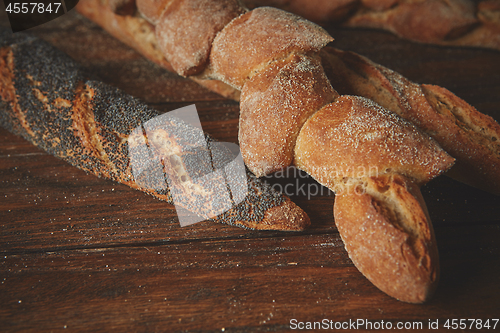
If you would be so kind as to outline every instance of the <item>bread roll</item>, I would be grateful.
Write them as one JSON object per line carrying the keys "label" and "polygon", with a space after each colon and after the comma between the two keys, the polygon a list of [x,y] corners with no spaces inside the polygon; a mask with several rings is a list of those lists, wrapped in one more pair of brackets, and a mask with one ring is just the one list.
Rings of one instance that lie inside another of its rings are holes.
{"label": "bread roll", "polygon": [[238,89],[242,88],[245,81],[272,62],[287,57],[292,53],[304,54],[317,51],[334,39],[325,30],[310,22],[292,14],[271,7],[261,7],[240,16],[228,24],[215,38],[210,56],[210,63],[212,67],[212,76]]}
{"label": "bread roll", "polygon": [[266,175],[284,168],[292,164],[294,153],[295,142],[300,130],[307,119],[324,105],[333,101],[338,95],[332,87],[325,75],[318,59],[302,55],[293,55],[281,61],[276,61],[247,81],[243,87],[240,102],[239,143],[248,168],[259,177]]}

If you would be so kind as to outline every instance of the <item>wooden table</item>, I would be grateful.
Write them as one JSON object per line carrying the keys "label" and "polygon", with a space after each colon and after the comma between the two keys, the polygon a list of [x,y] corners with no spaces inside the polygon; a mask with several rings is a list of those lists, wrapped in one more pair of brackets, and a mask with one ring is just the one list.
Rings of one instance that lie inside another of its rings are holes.
{"label": "wooden table", "polygon": [[[289,184],[288,195],[310,215],[312,227],[299,233],[249,231],[224,225],[204,222],[181,229],[172,206],[124,186],[89,175],[39,150],[20,138],[0,128],[0,331],[181,332],[229,332],[288,331],[313,322],[321,322],[324,328],[366,320],[360,329],[404,325],[426,329],[437,320],[441,332],[447,319],[491,319],[500,317],[500,198],[469,187],[442,175],[424,187],[423,192],[436,230],[442,269],[440,285],[433,299],[423,306],[402,303],[382,293],[363,277],[348,258],[334,223],[332,213],[333,195],[304,176],[268,179],[277,188]],[[204,130],[222,141],[237,142],[238,104],[208,91],[194,83],[158,68],[73,11],[65,16],[30,31],[60,48],[106,82],[121,88],[164,112],[194,103],[199,111]],[[446,87],[482,111],[500,121],[500,52],[485,50],[428,46],[407,42],[382,32],[358,30],[332,30],[336,47],[358,52],[405,75],[416,82],[437,84]],[[2,15],[2,25],[9,24]]]}

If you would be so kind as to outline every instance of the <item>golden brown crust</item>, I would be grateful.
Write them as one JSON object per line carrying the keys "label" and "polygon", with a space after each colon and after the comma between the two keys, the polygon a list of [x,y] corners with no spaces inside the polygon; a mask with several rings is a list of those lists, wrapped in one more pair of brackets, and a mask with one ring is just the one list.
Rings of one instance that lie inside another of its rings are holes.
{"label": "golden brown crust", "polygon": [[299,15],[314,22],[319,22],[321,23],[335,21],[339,21],[347,17],[350,13],[358,4],[359,0],[315,0],[301,1],[279,0],[243,0],[244,4],[249,8],[253,9],[262,6],[270,6],[282,9]]}
{"label": "golden brown crust", "polygon": [[[335,214],[339,216],[340,225],[345,225],[346,242],[349,252],[353,252],[353,260],[371,280],[390,295],[409,302],[424,302],[431,294],[438,276],[437,255],[432,229],[418,186],[449,169],[454,161],[436,142],[409,122],[377,105],[369,99],[353,96],[344,96],[316,112],[322,105],[337,97],[316,61],[315,54],[332,39],[324,30],[294,15],[270,8],[259,8],[236,17],[217,34],[211,49],[208,66],[198,77],[211,77],[243,90],[240,140],[246,163],[259,175],[288,164],[294,151],[296,165],[336,192],[340,202]],[[400,91],[415,99],[411,101],[397,99],[389,88],[382,89],[384,97],[401,110],[421,107],[426,100],[422,92],[419,97],[412,88],[398,86]],[[356,247],[364,240],[358,235],[365,235],[356,223],[366,221],[373,244],[369,246],[373,256],[371,261],[364,261],[363,252]],[[384,84],[388,87],[398,79],[367,66],[371,73],[360,75],[371,84],[370,75],[375,77],[375,82],[385,78]],[[269,210],[266,215],[273,221],[293,221],[298,214]],[[193,61],[194,66],[180,66],[180,72],[186,74],[195,67],[194,74],[202,71],[204,61]],[[367,0],[365,5],[374,8],[391,8],[394,4],[389,0],[382,3]],[[364,193],[353,198],[349,189],[361,189]],[[373,265],[379,255],[383,266],[374,270]],[[272,147],[280,147],[276,154],[270,154]],[[364,84],[375,92],[380,87]],[[171,15],[181,12],[173,5]],[[299,135],[294,148],[294,137],[300,129]],[[197,40],[191,35],[186,42]],[[181,17],[188,18],[189,9]],[[202,36],[202,43],[210,39]],[[455,28],[445,34],[454,33]]]}
{"label": "golden brown crust", "polygon": [[[161,50],[176,72],[183,76],[197,75],[206,68],[213,40],[218,32],[233,19],[246,11],[237,0],[225,0],[221,1],[203,0],[192,0],[190,1],[177,1],[166,9],[159,20],[155,30],[157,39]],[[198,18],[195,20],[191,19],[194,17]]]}
{"label": "golden brown crust", "polygon": [[500,196],[500,125],[492,118],[479,112],[474,108],[444,88],[432,85],[422,85],[422,89],[428,102],[432,107],[432,111],[439,113],[436,117],[447,131],[436,133],[434,136],[450,154],[457,159],[457,163],[450,171],[449,176],[475,187]]}
{"label": "golden brown crust", "polygon": [[355,96],[342,96],[337,101],[322,108],[307,121],[300,132],[295,148],[295,165],[307,172],[324,185],[335,191],[340,187],[344,186],[343,181],[348,178],[360,178],[371,177],[389,173],[395,173],[404,175],[420,184],[425,183],[448,169],[452,165],[454,160],[432,139],[418,130],[413,124],[384,109],[368,99]]}
{"label": "golden brown crust", "polygon": [[157,45],[157,41],[155,35],[155,27],[144,18],[137,16],[131,16],[127,15],[123,16],[115,14],[107,1],[82,0],[76,7],[78,12],[100,25],[113,36],[138,51],[148,59],[153,62],[173,72],[173,69]]}
{"label": "golden brown crust", "polygon": [[281,230],[292,231],[301,231],[310,226],[310,219],[304,211],[288,198],[283,203],[277,206],[267,209],[263,218],[263,219],[254,225],[248,225],[257,230],[276,230],[276,226],[280,226]]}
{"label": "golden brown crust", "polygon": [[263,176],[281,169],[290,165],[293,159],[295,142],[299,132],[305,121],[315,112],[324,105],[333,101],[338,95],[333,89],[325,75],[318,59],[314,59],[303,55],[293,55],[286,59],[273,63],[246,82],[242,90],[240,106],[239,142],[244,160],[251,171],[259,177]]}
{"label": "golden brown crust", "polygon": [[14,57],[11,47],[2,47],[0,50],[0,98],[11,106],[5,111],[10,113],[10,117],[18,120],[12,124],[15,130],[16,131],[29,133],[27,134],[34,136],[34,134],[29,124],[26,120],[25,115],[19,103],[19,99],[14,84],[15,79],[14,70]]}
{"label": "golden brown crust", "polygon": [[439,258],[433,229],[418,187],[406,178],[395,175],[385,175],[381,177],[369,178],[365,184],[356,187],[344,188],[342,192],[337,194],[334,207],[335,222],[350,257],[360,272],[382,291],[399,300],[412,303],[422,303],[429,299],[436,287],[439,277]]}
{"label": "golden brown crust", "polygon": [[304,54],[311,51],[317,51],[333,40],[327,32],[318,26],[293,14],[269,7],[261,7],[240,16],[232,21],[218,34],[213,43],[210,61],[214,78],[221,80],[241,90],[245,81],[272,61],[287,57],[290,53],[300,53]]}
{"label": "golden brown crust", "polygon": [[410,81],[399,74],[354,53],[342,51],[327,47],[322,53],[323,63],[326,72],[335,88],[341,93],[362,96],[371,99],[385,108],[412,122],[438,142],[442,148],[458,160],[449,175],[463,182],[496,194],[500,194],[500,176],[498,171],[500,164],[500,125],[492,118],[479,112],[474,108],[444,88],[430,85],[419,85]]}
{"label": "golden brown crust", "polygon": [[398,1],[397,5],[384,11],[368,11],[364,14],[361,10],[355,15],[345,22],[346,26],[358,26],[387,29],[399,35],[412,40],[424,42],[437,43],[461,35],[472,28],[477,22],[474,11],[474,4],[467,0],[462,0],[448,1],[438,0],[416,1],[411,0],[409,1]]}
{"label": "golden brown crust", "polygon": [[134,15],[137,9],[135,0],[109,0],[109,4],[110,10],[114,13],[118,15],[125,16]]}

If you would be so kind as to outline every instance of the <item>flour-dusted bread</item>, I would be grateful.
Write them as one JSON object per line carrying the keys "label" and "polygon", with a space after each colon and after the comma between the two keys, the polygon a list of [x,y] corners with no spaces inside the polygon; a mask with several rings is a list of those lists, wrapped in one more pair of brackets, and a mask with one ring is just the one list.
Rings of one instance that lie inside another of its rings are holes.
{"label": "flour-dusted bread", "polygon": [[269,7],[262,7],[243,14],[228,24],[215,38],[210,58],[214,78],[218,79],[237,88],[241,89],[246,80],[272,62],[284,58],[293,53],[303,54],[318,51],[334,39],[324,30],[318,26],[293,14]]}
{"label": "flour-dusted bread", "polygon": [[[137,8],[143,17],[153,24],[157,25],[162,15],[167,9],[170,6],[176,2],[177,2],[178,4],[179,0],[135,0]],[[112,0],[113,9],[115,0]]]}
{"label": "flour-dusted bread", "polygon": [[[195,0],[193,1],[176,1],[163,12],[156,28],[157,40],[162,51],[176,72],[184,76],[188,76],[198,74],[206,68],[214,39],[217,34],[232,20],[245,12],[245,8],[241,7],[237,0],[228,0],[211,2],[204,0]],[[192,20],[193,17],[200,18],[196,20]]]}
{"label": "flour-dusted bread", "polygon": [[423,131],[434,138],[444,150],[456,159],[456,163],[448,175],[465,183],[495,194],[500,196],[500,136],[500,125],[492,118],[479,112],[473,107],[446,89],[433,85],[421,85],[414,83],[393,71],[352,52],[347,52],[328,47],[322,54],[324,68],[333,85],[342,94],[350,94],[367,97],[387,109],[410,121]]}
{"label": "flour-dusted bread", "polygon": [[330,26],[334,25],[355,28],[371,28],[389,31],[402,38],[418,42],[450,46],[460,46],[489,48],[500,50],[500,2],[496,0],[363,0],[271,0],[243,0],[249,8],[255,8],[259,6],[271,6],[289,11],[317,23]]}
{"label": "flour-dusted bread", "polygon": [[319,60],[303,55],[293,55],[283,60],[275,62],[248,80],[243,87],[240,102],[239,143],[242,150],[244,159],[249,169],[258,176],[263,176],[282,169],[292,164],[295,144],[299,132],[306,120],[320,108],[324,105],[334,101],[338,95],[332,87],[324,73]]}

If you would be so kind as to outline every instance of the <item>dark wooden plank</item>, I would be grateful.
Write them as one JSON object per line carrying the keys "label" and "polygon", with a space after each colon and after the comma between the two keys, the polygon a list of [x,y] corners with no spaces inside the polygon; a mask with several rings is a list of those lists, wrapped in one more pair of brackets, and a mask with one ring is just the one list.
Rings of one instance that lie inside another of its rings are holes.
{"label": "dark wooden plank", "polygon": [[266,239],[196,240],[185,242],[179,241],[157,246],[117,247],[10,255],[4,256],[1,265],[0,287],[2,298],[0,314],[7,332],[35,327],[41,330],[57,330],[66,327],[71,330],[106,331],[110,329],[125,331],[211,331],[234,328],[251,332],[259,330],[289,331],[291,318],[301,321],[320,321],[326,319],[337,321],[364,319],[375,321],[423,321],[426,325],[429,319],[444,321],[449,318],[495,318],[500,305],[498,279],[500,272],[500,250],[497,243],[500,233],[498,226],[482,226],[472,230],[466,227],[453,228],[445,227],[438,228],[438,234],[444,240],[440,245],[444,273],[441,280],[441,286],[433,300],[425,306],[401,303],[381,293],[357,272],[348,258],[337,234],[299,236],[287,235]]}

